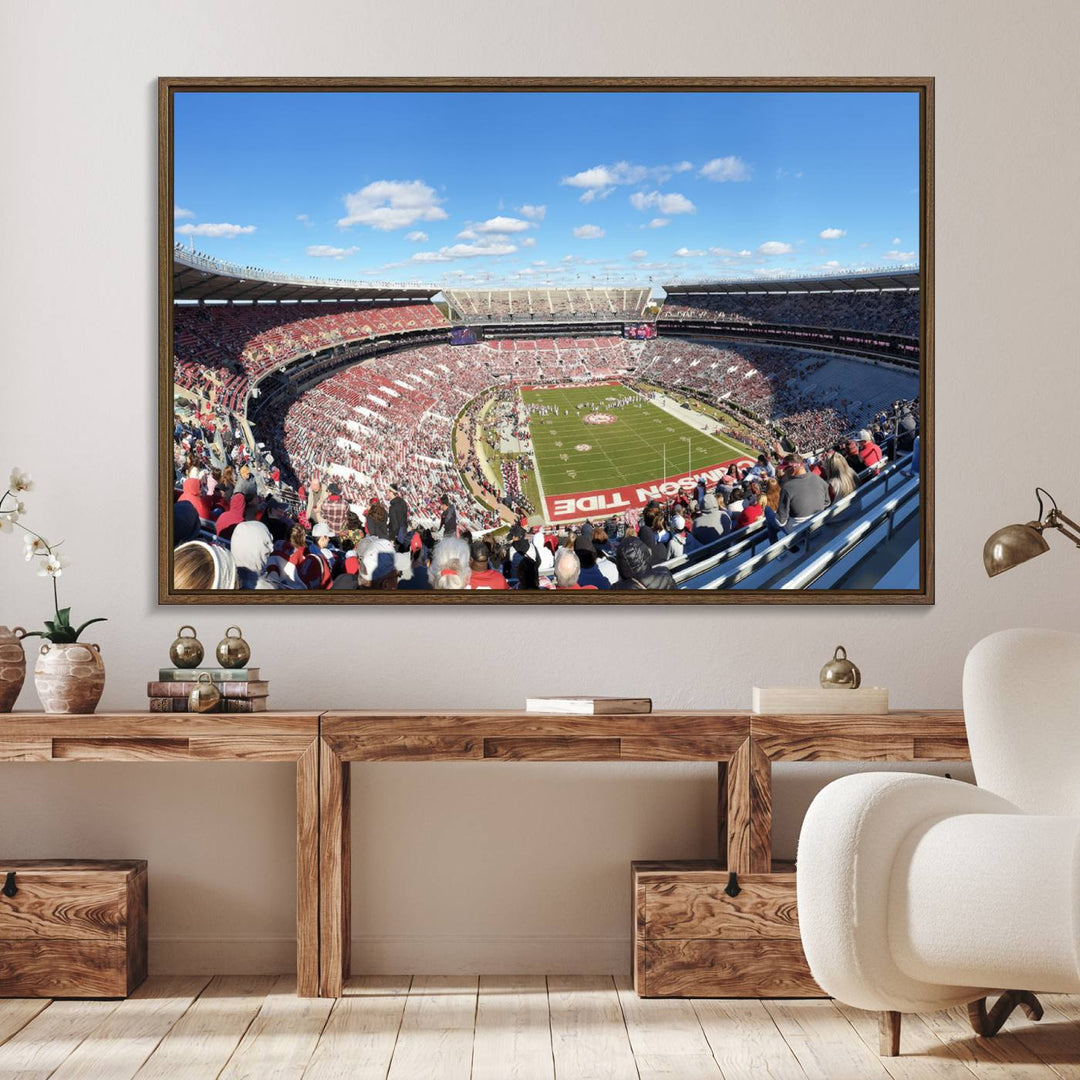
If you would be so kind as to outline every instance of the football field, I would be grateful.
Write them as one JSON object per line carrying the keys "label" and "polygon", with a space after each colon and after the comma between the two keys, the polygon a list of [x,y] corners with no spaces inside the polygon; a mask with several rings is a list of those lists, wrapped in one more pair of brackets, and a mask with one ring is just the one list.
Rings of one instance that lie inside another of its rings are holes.
{"label": "football field", "polygon": [[[532,415],[529,424],[544,498],[623,489],[676,476],[683,477],[740,458],[757,456],[755,452],[727,437],[710,435],[684,422],[619,383],[551,388],[522,388],[524,403],[558,408],[563,415]],[[632,398],[633,404],[615,404],[620,399]]]}

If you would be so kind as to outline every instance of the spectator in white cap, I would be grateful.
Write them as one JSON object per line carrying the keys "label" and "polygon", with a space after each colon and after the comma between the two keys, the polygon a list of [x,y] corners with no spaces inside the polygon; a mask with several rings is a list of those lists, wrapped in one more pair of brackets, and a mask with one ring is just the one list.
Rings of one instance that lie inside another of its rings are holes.
{"label": "spectator in white cap", "polygon": [[[676,512],[671,519],[671,534],[668,543],[668,559],[678,558],[702,546],[700,542],[691,535],[684,517]],[[715,502],[716,496],[712,496]]]}
{"label": "spectator in white cap", "polygon": [[326,522],[320,521],[315,524],[311,532],[315,543],[315,552],[322,560],[324,567],[320,588],[329,588],[331,579],[338,568],[340,554],[331,547],[333,532],[331,528]]}
{"label": "spectator in white cap", "polygon": [[864,468],[879,469],[884,463],[884,456],[881,449],[874,441],[869,430],[863,429],[858,432],[857,438],[858,446],[858,455]]}

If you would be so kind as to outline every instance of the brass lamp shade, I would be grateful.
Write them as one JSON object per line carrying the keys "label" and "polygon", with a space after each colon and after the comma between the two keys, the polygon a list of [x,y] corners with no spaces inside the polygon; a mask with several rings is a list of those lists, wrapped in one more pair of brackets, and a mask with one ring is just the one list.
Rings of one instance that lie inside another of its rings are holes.
{"label": "brass lamp shade", "polygon": [[992,534],[985,543],[983,554],[984,566],[988,575],[993,577],[1049,550],[1049,546],[1042,534],[1042,529],[1037,521],[1024,524],[1014,524],[1003,527]]}

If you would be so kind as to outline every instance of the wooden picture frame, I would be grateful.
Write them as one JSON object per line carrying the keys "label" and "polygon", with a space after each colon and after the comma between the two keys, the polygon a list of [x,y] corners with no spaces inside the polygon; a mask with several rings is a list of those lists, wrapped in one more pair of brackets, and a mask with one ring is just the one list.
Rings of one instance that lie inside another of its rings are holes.
{"label": "wooden picture frame", "polygon": [[[159,468],[158,601],[162,604],[507,604],[760,604],[934,604],[934,78],[928,77],[723,78],[719,77],[655,78],[287,78],[163,77],[158,80],[159,128],[158,212],[159,274]],[[358,589],[223,590],[175,588],[173,528],[176,475],[173,441],[174,407],[174,304],[176,231],[174,191],[174,114],[177,96],[183,94],[354,93],[602,93],[649,94],[704,93],[910,94],[918,97],[918,269],[919,308],[918,331],[917,452],[904,476],[918,475],[918,588],[685,588],[658,590],[553,590],[466,591]]]}

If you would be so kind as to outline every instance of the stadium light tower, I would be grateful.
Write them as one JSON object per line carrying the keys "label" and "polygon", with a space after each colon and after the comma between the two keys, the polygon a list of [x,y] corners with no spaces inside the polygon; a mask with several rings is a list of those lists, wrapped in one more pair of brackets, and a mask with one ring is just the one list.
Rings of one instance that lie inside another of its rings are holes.
{"label": "stadium light tower", "polygon": [[[989,577],[994,577],[1049,550],[1049,545],[1043,535],[1046,529],[1057,529],[1080,549],[1080,526],[1060,511],[1054,499],[1045,489],[1036,488],[1039,510],[1038,518],[1025,524],[1011,524],[995,531],[985,542],[983,554],[984,566]],[[1052,507],[1044,517],[1044,494]]]}

